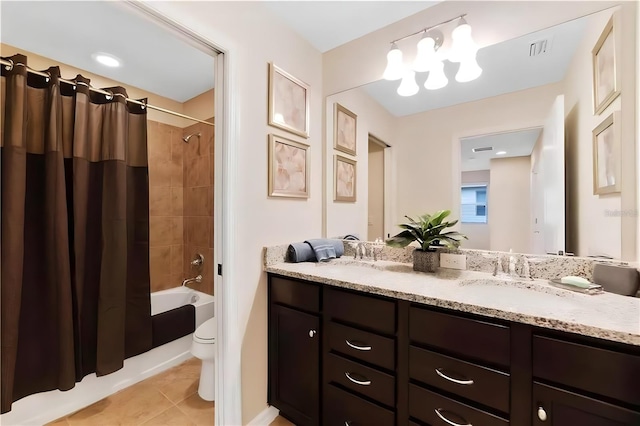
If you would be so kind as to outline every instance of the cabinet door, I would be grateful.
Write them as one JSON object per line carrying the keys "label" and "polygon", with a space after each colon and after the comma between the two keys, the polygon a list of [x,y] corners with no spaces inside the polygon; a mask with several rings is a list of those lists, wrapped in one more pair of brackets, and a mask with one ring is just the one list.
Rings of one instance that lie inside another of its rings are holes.
{"label": "cabinet door", "polygon": [[571,426],[575,425],[586,426],[636,426],[640,424],[640,413],[574,393],[534,382],[533,393],[533,426],[540,426],[552,425],[557,426]]}
{"label": "cabinet door", "polygon": [[317,316],[308,314],[272,303],[270,310],[269,331],[269,403],[277,408],[298,426],[313,425],[319,424],[319,402],[320,370],[319,359],[320,351],[319,320]]}

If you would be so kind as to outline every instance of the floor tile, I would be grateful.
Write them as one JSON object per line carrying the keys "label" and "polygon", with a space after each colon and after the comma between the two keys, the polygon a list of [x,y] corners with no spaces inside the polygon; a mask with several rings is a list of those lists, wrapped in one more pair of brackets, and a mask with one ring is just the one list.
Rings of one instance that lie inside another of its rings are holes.
{"label": "floor tile", "polygon": [[283,417],[279,416],[268,426],[295,426],[295,425]]}
{"label": "floor tile", "polygon": [[195,426],[195,423],[189,419],[186,415],[175,406],[174,406],[160,414],[144,423],[142,424],[145,426]]}
{"label": "floor tile", "polygon": [[66,419],[67,418],[62,418],[50,423],[48,423],[44,426],[68,426],[69,424]]}
{"label": "floor tile", "polygon": [[186,362],[157,375],[147,380],[146,383],[158,390],[173,403],[178,403],[197,392],[201,367],[201,360],[194,358]]}
{"label": "floor tile", "polygon": [[177,407],[193,421],[198,426],[211,426],[214,422],[214,402],[203,401],[197,393],[177,404]]}
{"label": "floor tile", "polygon": [[140,424],[156,416],[171,407],[172,403],[159,391],[152,386],[143,382],[115,394],[66,418],[70,425],[90,426],[95,425],[133,425]]}

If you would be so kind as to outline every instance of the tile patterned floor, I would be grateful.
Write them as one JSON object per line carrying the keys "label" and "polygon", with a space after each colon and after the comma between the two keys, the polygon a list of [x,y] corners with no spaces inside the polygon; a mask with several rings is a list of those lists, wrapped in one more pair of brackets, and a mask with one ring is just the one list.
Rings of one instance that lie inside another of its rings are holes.
{"label": "tile patterned floor", "polygon": [[268,426],[295,426],[295,425],[283,417],[279,416]]}
{"label": "tile patterned floor", "polygon": [[193,358],[162,373],[136,384],[68,416],[51,423],[47,426],[214,426],[214,402],[208,402],[201,399],[197,393],[201,362],[199,359]]}

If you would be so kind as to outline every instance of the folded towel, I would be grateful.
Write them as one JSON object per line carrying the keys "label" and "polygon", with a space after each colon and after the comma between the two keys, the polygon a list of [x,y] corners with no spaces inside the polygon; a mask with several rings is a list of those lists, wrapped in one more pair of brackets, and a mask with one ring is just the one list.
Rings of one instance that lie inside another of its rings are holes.
{"label": "folded towel", "polygon": [[325,261],[329,259],[341,257],[344,253],[344,245],[341,240],[329,239],[314,239],[312,240],[307,240],[304,242],[311,246],[316,257],[317,261]]}
{"label": "folded towel", "polygon": [[316,261],[316,257],[314,252],[311,246],[305,242],[296,243],[289,245],[288,250],[288,258],[290,262],[294,263],[310,261]]}

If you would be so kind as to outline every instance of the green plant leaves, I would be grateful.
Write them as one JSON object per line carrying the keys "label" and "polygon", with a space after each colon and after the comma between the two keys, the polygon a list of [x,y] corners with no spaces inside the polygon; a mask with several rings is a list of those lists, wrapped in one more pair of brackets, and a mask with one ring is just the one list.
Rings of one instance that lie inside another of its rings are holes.
{"label": "green plant leaves", "polygon": [[418,242],[424,251],[428,251],[433,246],[444,246],[453,249],[459,247],[460,243],[462,239],[468,239],[467,236],[456,231],[442,232],[447,228],[455,226],[458,222],[458,220],[448,222],[443,220],[451,214],[450,210],[440,210],[433,214],[422,214],[417,220],[405,215],[409,222],[398,226],[404,230],[395,236],[386,241],[387,245],[394,247],[406,247],[414,241]]}

